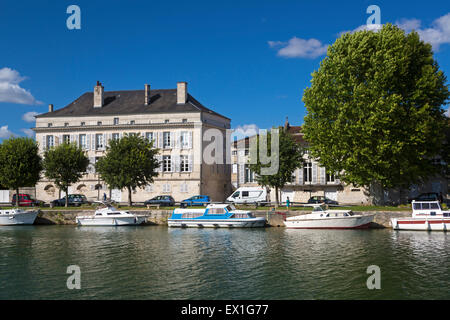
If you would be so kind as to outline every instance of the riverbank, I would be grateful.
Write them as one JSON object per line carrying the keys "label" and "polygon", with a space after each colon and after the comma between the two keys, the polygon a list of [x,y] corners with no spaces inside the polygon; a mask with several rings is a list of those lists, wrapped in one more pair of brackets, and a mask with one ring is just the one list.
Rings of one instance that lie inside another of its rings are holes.
{"label": "riverbank", "polygon": [[[40,210],[35,222],[36,225],[76,225],[76,216],[81,215],[93,215],[95,210],[81,210],[77,209],[67,210],[61,210],[53,209],[51,210]],[[368,215],[375,215],[371,228],[391,228],[390,223],[390,219],[393,218],[408,217],[412,214],[408,211],[370,211],[362,212],[354,211],[355,214]],[[128,210],[132,213],[146,216],[147,220],[146,225],[167,225],[167,221],[173,210],[167,210],[153,209],[151,210]],[[273,211],[263,211],[259,210],[254,212],[255,216],[260,217],[265,217],[270,227],[284,227],[283,221],[285,216],[288,217],[298,215],[299,211],[292,211],[280,210],[275,212]]]}

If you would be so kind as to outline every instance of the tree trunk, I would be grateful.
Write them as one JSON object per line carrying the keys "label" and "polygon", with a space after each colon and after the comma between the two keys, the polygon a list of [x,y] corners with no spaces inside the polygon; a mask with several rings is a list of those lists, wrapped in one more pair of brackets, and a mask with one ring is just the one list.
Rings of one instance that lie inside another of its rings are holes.
{"label": "tree trunk", "polygon": [[279,200],[279,194],[278,187],[275,187],[276,200],[275,203],[275,208],[278,208]]}
{"label": "tree trunk", "polygon": [[64,191],[65,191],[66,196],[65,197],[65,207],[68,207],[68,187],[66,187]]}
{"label": "tree trunk", "polygon": [[128,205],[131,206],[132,206],[132,192],[131,187],[127,187],[128,191]]}
{"label": "tree trunk", "polygon": [[16,192],[16,203],[15,203],[18,209],[19,208],[20,204],[19,187],[18,189],[17,187]]}

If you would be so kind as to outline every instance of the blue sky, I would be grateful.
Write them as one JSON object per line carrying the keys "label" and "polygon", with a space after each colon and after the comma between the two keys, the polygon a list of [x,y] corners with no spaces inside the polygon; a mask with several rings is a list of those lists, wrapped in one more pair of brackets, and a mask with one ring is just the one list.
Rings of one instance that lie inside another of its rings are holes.
{"label": "blue sky", "polygon": [[[188,81],[188,91],[205,105],[232,119],[232,127],[255,125],[262,128],[283,124],[287,115],[292,125],[301,125],[306,111],[301,100],[303,91],[309,84],[311,74],[319,65],[327,45],[332,44],[341,32],[354,30],[365,24],[369,16],[366,12],[368,5],[378,5],[381,10],[381,23],[396,23],[407,29],[416,28],[426,41],[432,42],[438,63],[448,77],[450,73],[450,2],[445,1],[245,1],[144,1],[5,1],[0,2],[0,108],[2,116],[0,120],[0,139],[12,134],[25,135],[34,124],[30,115],[47,111],[50,102],[60,109],[87,91],[92,91],[97,79],[109,90],[143,89],[146,82],[154,88],[176,88],[176,81]],[[66,25],[68,5],[77,4],[81,10],[81,30],[69,30]]]}

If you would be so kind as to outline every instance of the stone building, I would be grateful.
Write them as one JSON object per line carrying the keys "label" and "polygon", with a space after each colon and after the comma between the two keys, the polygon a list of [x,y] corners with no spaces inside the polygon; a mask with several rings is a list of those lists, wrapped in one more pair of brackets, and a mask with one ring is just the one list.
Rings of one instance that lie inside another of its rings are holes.
{"label": "stone building", "polygon": [[[280,201],[285,202],[288,197],[290,201],[306,203],[311,196],[324,196],[341,204],[368,204],[373,202],[373,196],[364,188],[346,184],[340,181],[337,174],[330,173],[323,167],[321,167],[317,160],[311,157],[308,152],[308,142],[304,140],[301,130],[301,126],[291,126],[287,120],[284,127],[305,150],[304,161],[304,166],[295,170],[292,178],[292,182],[288,183],[280,192]],[[254,136],[231,142],[232,168],[231,180],[234,188],[245,186],[258,186],[255,175],[250,169],[248,163],[249,146]],[[410,190],[405,190],[401,193],[397,190],[386,190],[381,192],[381,197],[383,197],[385,203],[397,204],[401,202],[405,203],[408,198],[418,196],[420,193],[431,192],[443,193],[445,198],[447,194],[447,179],[444,177],[434,177],[424,184],[411,186]],[[271,190],[270,200],[275,201],[275,191]]]}
{"label": "stone building", "polygon": [[[158,157],[161,164],[154,182],[143,189],[137,189],[133,195],[133,201],[143,201],[158,195],[172,195],[177,202],[194,195],[201,194],[209,195],[213,201],[222,201],[231,190],[230,173],[230,166],[225,164],[205,164],[202,157],[205,146],[203,135],[207,129],[216,129],[223,133],[224,140],[226,130],[230,128],[230,119],[207,108],[188,93],[186,82],[178,82],[176,89],[151,90],[150,85],[145,85],[144,90],[114,91],[105,92],[101,83],[97,82],[93,92],[87,92],[65,107],[57,110],[53,110],[53,105],[49,105],[49,112],[36,116],[35,134],[41,153],[47,148],[66,142],[76,143],[85,151],[90,160],[88,171],[79,182],[69,188],[69,193],[84,194],[89,199],[94,200],[102,197],[105,193],[115,200],[124,202],[129,198],[126,190],[110,190],[95,171],[94,163],[104,155],[110,139],[119,139],[125,134],[140,134],[151,140],[160,151]],[[36,186],[36,197],[47,202],[60,197],[60,192],[52,182],[43,177]]]}

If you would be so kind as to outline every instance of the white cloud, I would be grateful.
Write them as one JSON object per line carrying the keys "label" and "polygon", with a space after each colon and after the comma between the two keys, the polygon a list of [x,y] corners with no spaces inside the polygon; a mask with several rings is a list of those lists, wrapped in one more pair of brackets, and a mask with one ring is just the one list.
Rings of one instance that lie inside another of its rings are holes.
{"label": "white cloud", "polygon": [[35,136],[35,132],[31,129],[27,128],[24,128],[20,130],[22,131],[22,132],[29,137],[33,137]]}
{"label": "white cloud", "polygon": [[418,29],[416,30],[420,36],[422,40],[431,44],[436,51],[440,49],[440,45],[450,43],[450,13],[447,14],[433,21],[432,27],[424,29]]}
{"label": "white cloud", "polygon": [[34,98],[30,92],[20,87],[19,83],[27,78],[23,77],[15,70],[6,67],[1,69],[0,70],[0,102],[8,102],[12,103],[33,105],[36,104],[42,104]]}
{"label": "white cloud", "polygon": [[418,30],[421,26],[421,21],[417,19],[401,19],[395,23],[398,27],[406,31],[406,32],[410,32],[413,30]]}
{"label": "white cloud", "polygon": [[310,39],[304,39],[293,37],[288,42],[274,41],[269,41],[268,43],[271,48],[279,48],[277,55],[280,56],[290,58],[308,58],[312,59],[323,55],[327,52],[328,44],[322,44],[322,42],[314,38]]}
{"label": "white cloud", "polygon": [[8,129],[8,125],[6,125],[1,127],[0,128],[0,138],[8,138],[12,135],[14,134]]}
{"label": "white cloud", "polygon": [[231,134],[231,141],[242,139],[246,137],[250,137],[258,134],[259,130],[259,127],[255,124],[247,124],[245,125],[240,125],[233,129],[233,130]]}
{"label": "white cloud", "polygon": [[378,32],[382,27],[382,25],[380,24],[364,24],[366,25],[362,25],[353,30],[349,30],[343,31],[338,34],[338,36],[341,36],[346,33],[352,33],[352,34],[356,32],[365,30],[367,31],[371,31]]}
{"label": "white cloud", "polygon": [[22,121],[23,120],[27,122],[34,122],[35,120],[35,116],[39,114],[38,112],[33,111],[25,113],[22,117]]}

